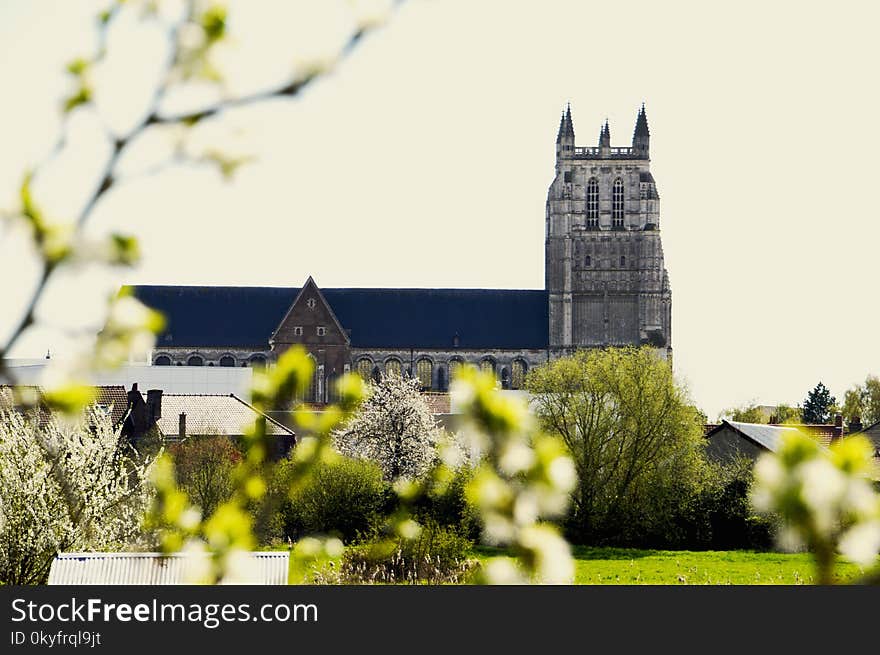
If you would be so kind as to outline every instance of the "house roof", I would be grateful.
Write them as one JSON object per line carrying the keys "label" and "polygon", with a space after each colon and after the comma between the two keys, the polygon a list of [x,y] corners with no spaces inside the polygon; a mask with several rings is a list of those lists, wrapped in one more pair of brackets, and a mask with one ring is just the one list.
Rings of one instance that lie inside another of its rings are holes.
{"label": "house roof", "polygon": [[[350,337],[352,346],[363,348],[451,348],[456,335],[461,349],[511,348],[542,349],[548,346],[548,298],[546,290],[329,288],[320,290]],[[164,313],[167,320],[165,331],[158,336],[157,347],[221,347],[266,348],[270,337],[299,293],[301,288],[255,287],[136,286],[132,288],[136,296],[147,305]]]}
{"label": "house roof", "polygon": [[[96,395],[93,406],[111,409],[112,424],[117,427],[125,417],[128,410],[128,400],[125,388],[120,385],[95,386]],[[0,385],[0,406],[10,407],[14,402],[13,385]],[[35,385],[19,385],[19,388],[27,388],[41,395],[42,388]],[[48,412],[40,411],[40,424],[45,425],[49,418]]]}
{"label": "house roof", "polygon": [[[255,408],[233,394],[226,395],[214,394],[162,394],[161,416],[156,423],[165,436],[179,435],[179,414],[186,414],[186,433],[192,435],[224,435],[235,436],[244,434],[245,430],[260,416],[266,416]],[[267,433],[271,436],[280,436],[293,435],[294,431],[275,420],[267,416]]]}
{"label": "house roof", "polygon": [[725,420],[707,434],[705,438],[709,438],[727,427],[732,429],[742,436],[769,451],[774,452],[778,450],[784,435],[798,432],[797,428],[781,425],[744,423]]}
{"label": "house roof", "polygon": [[880,429],[880,420],[867,426],[862,427],[859,431],[853,434],[861,434],[870,432],[874,432],[876,430]]}
{"label": "house roof", "polygon": [[94,405],[112,408],[111,414],[113,426],[118,425],[125,417],[128,407],[128,397],[124,386],[118,385],[96,387],[97,394]]}
{"label": "house roof", "polygon": [[[188,567],[202,558],[210,557],[210,554],[180,553],[163,554],[159,553],[109,553],[88,552],[84,553],[59,553],[52,562],[48,580],[48,585],[170,585],[192,583],[188,578]],[[236,583],[260,585],[286,585],[288,581],[289,552],[250,552],[248,563]]]}

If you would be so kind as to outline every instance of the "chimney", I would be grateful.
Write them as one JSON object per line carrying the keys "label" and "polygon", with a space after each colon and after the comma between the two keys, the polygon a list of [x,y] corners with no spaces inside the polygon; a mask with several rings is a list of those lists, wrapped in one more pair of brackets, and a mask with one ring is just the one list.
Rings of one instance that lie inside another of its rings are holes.
{"label": "chimney", "polygon": [[860,416],[857,415],[852,417],[848,424],[849,434],[854,434],[859,432],[862,430],[863,426],[860,419]]}
{"label": "chimney", "polygon": [[148,409],[148,418],[149,426],[151,427],[161,418],[162,396],[162,389],[149,389],[147,392],[147,397],[146,402]]}
{"label": "chimney", "polygon": [[179,418],[179,425],[178,438],[182,440],[186,437],[186,413],[180,413]]}
{"label": "chimney", "polygon": [[834,424],[832,441],[835,441],[843,437],[843,418],[842,414],[837,413],[834,417]]}

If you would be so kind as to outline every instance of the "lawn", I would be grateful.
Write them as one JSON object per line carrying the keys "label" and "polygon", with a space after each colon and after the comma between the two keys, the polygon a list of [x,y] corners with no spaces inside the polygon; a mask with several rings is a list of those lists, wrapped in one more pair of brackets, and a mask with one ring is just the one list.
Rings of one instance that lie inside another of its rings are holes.
{"label": "lawn", "polygon": [[[673,551],[574,547],[576,569],[575,584],[814,584],[814,568],[809,554],[739,551]],[[860,569],[849,562],[837,562],[836,579],[842,582],[859,577]],[[499,553],[489,549],[478,549],[477,556],[483,560]]]}
{"label": "lawn", "polygon": [[[765,584],[814,584],[814,568],[810,555],[803,553],[793,554],[769,552],[737,551],[677,551],[574,547],[576,584],[737,584],[742,585]],[[852,581],[862,572],[856,565],[840,560],[836,568],[837,582]],[[483,562],[494,556],[504,556],[504,551],[479,546],[472,555]]]}

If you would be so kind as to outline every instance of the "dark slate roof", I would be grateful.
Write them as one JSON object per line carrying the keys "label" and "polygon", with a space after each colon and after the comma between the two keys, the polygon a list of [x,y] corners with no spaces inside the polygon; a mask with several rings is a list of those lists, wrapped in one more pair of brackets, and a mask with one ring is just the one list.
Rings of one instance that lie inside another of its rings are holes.
{"label": "dark slate roof", "polygon": [[[320,290],[342,325],[349,332],[352,346],[366,348],[451,348],[457,334],[461,349],[542,349],[548,346],[548,296],[545,290],[329,288]],[[159,336],[157,347],[221,347],[264,348],[299,292],[300,288],[258,287],[213,287],[135,286],[134,294],[146,304],[164,313],[167,320],[165,332]]]}

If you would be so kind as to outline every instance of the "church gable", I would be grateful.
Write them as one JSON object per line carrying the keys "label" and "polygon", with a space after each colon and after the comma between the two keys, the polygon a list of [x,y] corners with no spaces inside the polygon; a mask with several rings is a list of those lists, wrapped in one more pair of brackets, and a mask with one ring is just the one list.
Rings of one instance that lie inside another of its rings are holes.
{"label": "church gable", "polygon": [[340,323],[315,282],[310,276],[273,334],[270,340],[274,347],[295,344],[302,344],[306,346],[337,345],[348,345],[349,339],[348,334]]}

